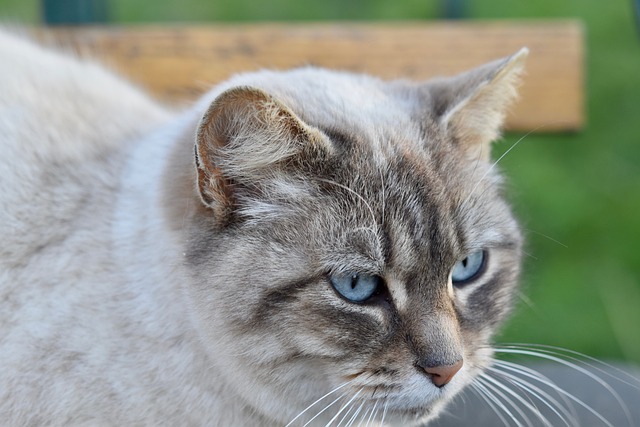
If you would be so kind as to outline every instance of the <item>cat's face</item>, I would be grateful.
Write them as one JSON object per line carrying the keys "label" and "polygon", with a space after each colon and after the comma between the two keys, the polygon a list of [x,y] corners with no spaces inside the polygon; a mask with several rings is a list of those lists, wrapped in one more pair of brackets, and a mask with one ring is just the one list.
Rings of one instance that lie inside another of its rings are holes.
{"label": "cat's face", "polygon": [[187,260],[194,279],[187,289],[196,309],[194,320],[217,366],[242,400],[254,409],[279,423],[301,425],[318,414],[318,420],[365,417],[395,422],[424,421],[432,415],[491,361],[490,338],[510,309],[519,270],[521,239],[518,227],[500,193],[499,181],[487,158],[488,143],[495,136],[505,104],[511,96],[519,56],[454,79],[420,86],[401,83],[386,84],[377,80],[310,69],[245,76],[230,86],[250,83],[261,88],[236,87],[219,96],[201,122],[196,143],[197,187],[203,206],[191,219]]}

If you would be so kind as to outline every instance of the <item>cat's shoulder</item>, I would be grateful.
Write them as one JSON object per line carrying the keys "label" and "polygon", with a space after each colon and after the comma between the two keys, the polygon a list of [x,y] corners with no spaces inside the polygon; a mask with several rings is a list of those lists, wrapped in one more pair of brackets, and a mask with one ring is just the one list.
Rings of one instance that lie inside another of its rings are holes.
{"label": "cat's shoulder", "polygon": [[22,259],[34,248],[65,239],[76,226],[80,215],[89,213],[91,200],[107,199],[117,186],[117,169],[124,160],[122,153],[131,142],[170,119],[173,114],[136,87],[95,62],[35,43],[27,37],[0,29],[0,177],[3,189],[0,195],[0,236],[4,243],[0,252],[5,262]]}

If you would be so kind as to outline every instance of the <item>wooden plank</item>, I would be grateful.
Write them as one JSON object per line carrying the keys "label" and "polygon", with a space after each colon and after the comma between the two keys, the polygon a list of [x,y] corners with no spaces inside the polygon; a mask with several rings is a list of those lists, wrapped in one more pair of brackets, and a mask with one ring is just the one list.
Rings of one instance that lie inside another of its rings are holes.
{"label": "wooden plank", "polygon": [[212,85],[238,72],[266,68],[282,69],[309,64],[368,73],[387,79],[406,78],[421,80],[440,75],[451,75],[493,59],[511,54],[523,46],[528,46],[531,51],[519,101],[508,118],[508,130],[564,131],[581,129],[584,124],[583,28],[577,21],[524,21],[468,22],[326,23],[286,24],[280,23],[206,26],[100,27],[47,30],[39,36],[54,37],[63,44],[96,56],[165,100],[182,101],[192,100]]}

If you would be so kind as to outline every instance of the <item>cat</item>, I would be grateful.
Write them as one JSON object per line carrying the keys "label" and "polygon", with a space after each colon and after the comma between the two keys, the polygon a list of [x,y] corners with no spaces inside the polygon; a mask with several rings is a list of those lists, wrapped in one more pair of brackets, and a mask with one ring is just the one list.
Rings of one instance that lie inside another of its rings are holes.
{"label": "cat", "polygon": [[369,76],[312,67],[240,74],[214,87],[186,111],[175,111],[156,102],[135,87],[90,61],[74,58],[0,32],[0,216],[0,417],[5,425],[131,425],[294,426],[365,422],[380,425],[422,425],[435,418],[452,398],[492,362],[491,338],[510,312],[517,289],[523,237],[502,192],[500,175],[490,161],[490,144],[497,139],[523,69],[527,49],[456,76],[423,82],[385,81]]}

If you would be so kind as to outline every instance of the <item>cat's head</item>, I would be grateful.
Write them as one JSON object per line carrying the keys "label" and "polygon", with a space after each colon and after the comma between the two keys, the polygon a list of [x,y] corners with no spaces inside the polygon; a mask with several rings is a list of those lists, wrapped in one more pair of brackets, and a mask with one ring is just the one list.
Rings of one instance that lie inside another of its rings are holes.
{"label": "cat's head", "polygon": [[194,321],[213,361],[235,392],[251,409],[284,424],[302,413],[293,425],[301,425],[324,410],[317,420],[327,421],[347,405],[337,419],[359,414],[389,421],[423,421],[434,415],[451,396],[471,381],[491,361],[490,339],[512,306],[520,263],[522,238],[518,226],[501,194],[500,179],[489,160],[490,143],[497,137],[526,53],[522,52],[455,77],[420,84],[399,81],[385,82],[369,77],[312,68],[242,75],[219,87],[197,130],[193,187],[197,205],[188,220],[187,264],[194,280],[186,287],[195,309]]}

